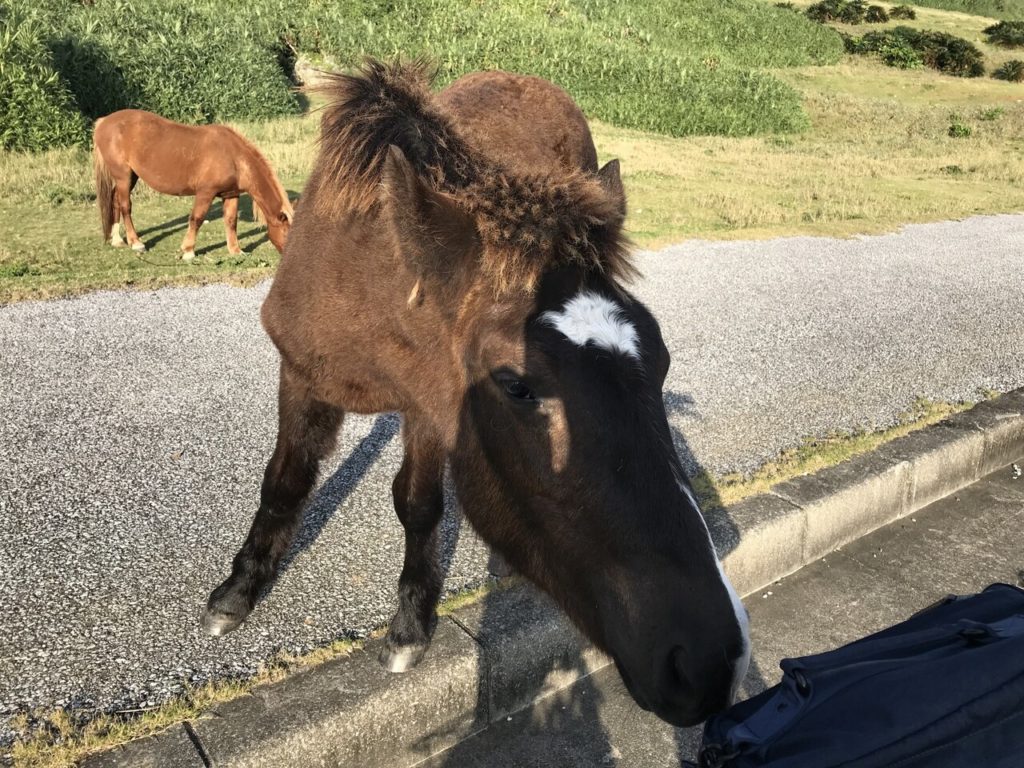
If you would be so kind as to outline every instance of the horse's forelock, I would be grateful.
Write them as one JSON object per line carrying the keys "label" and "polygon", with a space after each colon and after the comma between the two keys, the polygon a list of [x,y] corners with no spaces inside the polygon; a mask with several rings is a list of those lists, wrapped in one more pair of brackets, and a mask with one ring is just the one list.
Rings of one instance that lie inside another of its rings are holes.
{"label": "horse's forelock", "polygon": [[324,177],[317,196],[317,207],[322,215],[337,216],[347,210],[365,214],[379,204],[385,159],[390,145],[396,145],[426,184],[450,195],[474,217],[485,248],[482,266],[499,293],[517,289],[532,290],[543,270],[555,264],[568,263],[623,279],[633,275],[628,241],[622,230],[621,201],[606,190],[594,175],[581,170],[538,176],[507,167],[486,155],[486,147],[471,146],[460,134],[452,118],[437,107],[431,88],[436,69],[424,59],[388,64],[370,59],[354,74],[333,74],[322,88],[333,102],[325,111],[321,125],[319,167]]}

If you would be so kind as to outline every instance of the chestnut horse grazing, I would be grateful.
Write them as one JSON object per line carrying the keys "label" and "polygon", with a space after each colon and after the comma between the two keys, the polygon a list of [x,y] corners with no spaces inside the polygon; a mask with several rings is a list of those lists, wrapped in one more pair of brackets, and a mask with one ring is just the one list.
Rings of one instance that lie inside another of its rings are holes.
{"label": "chestnut horse grazing", "polygon": [[220,125],[192,126],[180,124],[142,110],[122,110],[99,119],[94,127],[94,167],[103,238],[115,246],[123,245],[117,221],[123,220],[128,243],[138,253],[146,250],[131,220],[131,193],[139,177],[155,190],[164,194],[195,197],[187,232],[181,247],[183,259],[193,259],[197,233],[214,198],[221,196],[228,250],[233,254],[241,253],[236,230],[239,194],[246,192],[252,196],[257,219],[266,223],[269,240],[282,252],[293,216],[292,205],[269,163],[253,145],[232,128]]}
{"label": "chestnut horse grazing", "polygon": [[435,95],[424,63],[386,65],[372,60],[356,76],[334,75],[329,88],[334,102],[324,113],[318,158],[272,287],[262,309],[263,324],[281,354],[278,441],[263,478],[259,510],[228,577],[210,596],[201,622],[214,636],[233,630],[246,618],[288,551],[322,459],[331,451],[345,412],[401,411],[405,456],[393,485],[394,506],[405,531],[405,560],[398,587],[398,605],[380,657],[385,667],[398,673],[417,663],[430,643],[442,581],[437,541],[446,461],[465,514],[483,538],[517,570],[550,594],[596,645],[610,653],[636,702],[674,724],[691,725],[729,704],[744,676],[750,654],[746,614],[717,559],[705,522],[674,448],[661,393],[670,358],[654,316],[621,285],[633,273],[622,228],[626,203],[616,160],[598,170],[595,148],[582,112],[561,89],[537,78],[499,72],[470,74]]}

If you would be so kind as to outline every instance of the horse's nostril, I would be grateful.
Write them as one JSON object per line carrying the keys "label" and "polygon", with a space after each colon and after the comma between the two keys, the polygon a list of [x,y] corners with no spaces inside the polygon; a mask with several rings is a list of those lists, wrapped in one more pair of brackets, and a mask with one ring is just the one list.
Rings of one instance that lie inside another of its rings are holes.
{"label": "horse's nostril", "polygon": [[666,718],[678,725],[690,726],[701,722],[712,714],[725,708],[729,703],[728,679],[722,677],[723,670],[705,664],[695,663],[684,647],[676,646],[669,651],[668,660],[666,702],[675,709],[672,717]]}

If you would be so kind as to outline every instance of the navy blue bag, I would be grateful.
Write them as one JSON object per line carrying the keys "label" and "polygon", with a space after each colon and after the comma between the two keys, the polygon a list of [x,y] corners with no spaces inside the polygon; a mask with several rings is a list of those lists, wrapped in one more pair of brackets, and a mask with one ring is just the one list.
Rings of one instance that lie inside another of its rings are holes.
{"label": "navy blue bag", "polygon": [[700,756],[702,768],[1024,768],[1024,590],[997,583],[975,596],[948,598],[897,625],[828,653],[781,661],[784,676],[781,683],[707,721]]}

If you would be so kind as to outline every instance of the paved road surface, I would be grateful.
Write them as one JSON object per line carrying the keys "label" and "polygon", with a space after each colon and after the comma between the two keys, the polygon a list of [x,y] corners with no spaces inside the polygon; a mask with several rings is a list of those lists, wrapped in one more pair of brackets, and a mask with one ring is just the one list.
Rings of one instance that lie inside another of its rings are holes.
{"label": "paved road surface", "polygon": [[[969,594],[994,582],[1017,583],[1024,573],[1024,479],[1014,480],[1006,469],[902,521],[877,532],[812,565],[763,592],[748,598],[754,655],[745,695],[751,695],[780,680],[779,659],[829,650],[904,619],[948,593]],[[681,758],[694,760],[700,731],[675,729],[635,706],[613,668],[607,668],[423,764],[419,768],[679,768]]]}
{"label": "paved road surface", "polygon": [[[401,530],[390,504],[390,482],[401,460],[394,417],[349,418],[291,564],[243,629],[222,640],[206,638],[196,628],[197,613],[247,531],[274,436],[276,357],[258,324],[258,307],[266,290],[213,286],[142,293],[101,293],[66,301],[0,307],[0,743],[6,718],[19,708],[50,705],[135,706],[159,702],[184,681],[248,672],[281,647],[299,651],[343,635],[357,636],[391,617],[402,548]],[[1024,385],[1021,331],[1024,326],[1024,216],[999,216],[908,228],[898,234],[852,240],[798,238],[765,242],[693,243],[639,257],[646,277],[635,288],[661,318],[674,361],[666,395],[680,447],[691,460],[717,472],[753,468],[803,437],[856,426],[888,424],[918,397],[970,398],[982,387],[1003,391]],[[454,551],[447,582],[454,589],[480,581],[486,570],[486,550],[452,515],[446,523],[446,547]]]}

